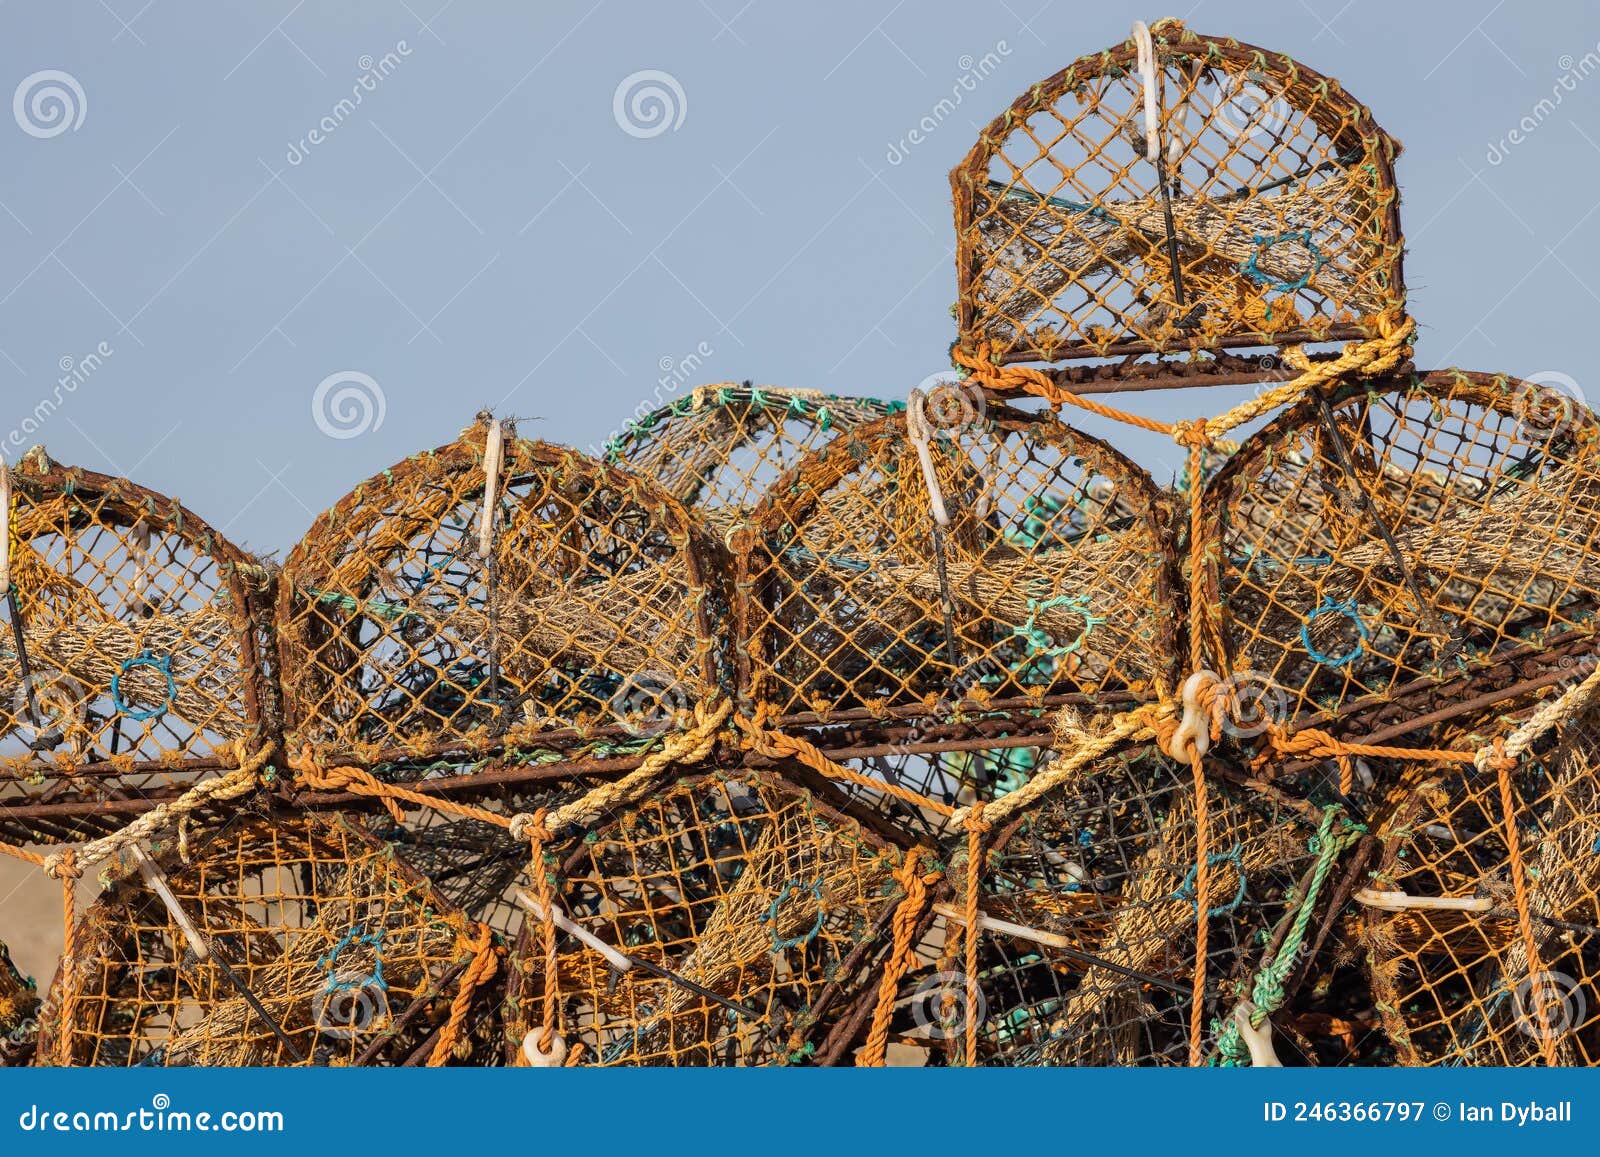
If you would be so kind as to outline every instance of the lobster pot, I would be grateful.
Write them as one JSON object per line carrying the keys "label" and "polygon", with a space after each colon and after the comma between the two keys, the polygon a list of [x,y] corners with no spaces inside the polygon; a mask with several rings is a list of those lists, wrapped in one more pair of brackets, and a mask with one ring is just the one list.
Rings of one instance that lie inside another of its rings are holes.
{"label": "lobster pot", "polygon": [[[1524,871],[1532,947],[1520,929],[1503,802],[1496,772],[1440,766],[1416,787],[1381,832],[1381,855],[1369,891],[1430,900],[1445,897],[1462,908],[1368,906],[1362,922],[1373,998],[1399,1065],[1592,1065],[1600,1062],[1600,854],[1600,710],[1585,715],[1565,721],[1521,758],[1512,776],[1512,818]],[[1512,721],[1489,717],[1472,736],[1453,745],[1467,747],[1511,732]]]}
{"label": "lobster pot", "polygon": [[5,942],[0,942],[0,1068],[23,1063],[30,1052],[38,1031],[37,1011],[39,1000],[34,983],[15,969]]}
{"label": "lobster pot", "polygon": [[485,426],[480,423],[454,443],[407,460],[362,485],[319,518],[284,566],[277,611],[286,717],[291,746],[357,752],[373,760],[503,745],[508,739],[558,741],[580,731],[628,741],[660,733],[718,685],[719,671],[714,632],[725,619],[724,601],[707,589],[700,566],[715,549],[697,537],[683,508],[643,480],[602,466],[569,450],[508,436],[492,506],[490,550],[482,554]]}
{"label": "lobster pot", "polygon": [[683,506],[696,508],[721,534],[758,502],[763,493],[803,455],[827,444],[837,435],[902,408],[902,403],[830,395],[814,391],[726,383],[699,387],[690,394],[638,419],[605,446],[604,460],[655,481]]}
{"label": "lobster pot", "polygon": [[1204,534],[1217,545],[1208,554],[1226,649],[1224,664],[1268,698],[1278,719],[1330,715],[1356,703],[1381,701],[1454,675],[1532,653],[1564,637],[1593,633],[1600,580],[1600,424],[1570,394],[1509,379],[1451,372],[1346,389],[1323,406],[1308,397],[1250,438],[1208,487]]}
{"label": "lobster pot", "polygon": [[[639,962],[620,972],[578,938],[561,932],[557,945],[560,1029],[570,1049],[582,1042],[581,1063],[611,1066],[779,1066],[827,1056],[831,1035],[866,992],[900,890],[890,877],[901,857],[896,846],[826,800],[760,771],[691,775],[601,822],[580,839],[546,857],[559,907],[589,934]],[[508,1042],[516,1057],[527,1035],[541,1032],[545,975],[541,925],[530,917],[518,944],[508,1006]]]}
{"label": "lobster pot", "polygon": [[960,423],[935,429],[923,455],[908,437],[905,415],[893,415],[843,436],[778,482],[752,515],[750,532],[735,535],[739,613],[748,644],[741,684],[760,707],[792,722],[821,722],[949,711],[964,703],[1001,709],[1035,708],[1097,694],[1126,700],[1156,695],[1173,681],[1172,565],[1164,532],[1169,510],[1146,474],[1108,446],[1051,418],[1001,407],[975,408]]}
{"label": "lobster pot", "polygon": [[1377,336],[1379,315],[1403,308],[1400,229],[1392,164],[1399,147],[1339,85],[1291,59],[1227,39],[1196,35],[1170,19],[1154,26],[1155,156],[1146,131],[1146,92],[1133,39],[1082,59],[1029,89],[989,126],[951,176],[956,209],[959,345],[1007,361],[1053,360]]}
{"label": "lobster pot", "polygon": [[7,546],[13,595],[1,613],[8,621],[0,632],[0,834],[12,839],[68,840],[86,835],[85,818],[98,802],[138,793],[158,795],[201,772],[235,766],[239,741],[254,747],[268,711],[252,615],[266,573],[181,505],[125,480],[58,465],[36,447],[12,471]]}
{"label": "lobster pot", "polygon": [[[901,1026],[940,1060],[963,1060],[968,1019],[977,1018],[977,1064],[996,1066],[1187,1065],[1197,926],[1195,812],[1190,771],[1148,750],[1138,750],[1093,765],[993,833],[984,855],[979,909],[988,920],[979,941],[977,1004],[969,1002],[964,951],[965,836],[951,849],[952,885],[922,948],[932,961],[902,984]],[[1281,930],[1313,858],[1307,846],[1317,827],[1265,796],[1214,783],[1209,789],[1208,1023],[1228,1015]]]}
{"label": "lobster pot", "polygon": [[[172,848],[154,859],[178,909],[210,949],[204,960],[154,883],[134,870],[122,874],[83,916],[49,995],[37,1063],[98,1066],[230,1066],[421,1063],[431,1036],[445,1021],[462,972],[473,956],[476,929],[383,844],[343,816],[298,815],[249,819],[190,840],[188,863]],[[499,1055],[491,989],[482,989],[461,1038],[483,1064]]]}

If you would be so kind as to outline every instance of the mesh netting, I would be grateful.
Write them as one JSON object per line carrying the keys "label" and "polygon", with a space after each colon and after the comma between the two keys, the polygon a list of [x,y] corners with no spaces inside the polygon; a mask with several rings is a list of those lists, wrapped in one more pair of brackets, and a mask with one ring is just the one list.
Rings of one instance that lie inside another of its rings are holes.
{"label": "mesh netting", "polygon": [[[1521,868],[1511,865],[1506,802],[1496,773],[1454,767],[1424,776],[1383,831],[1377,872],[1370,887],[1400,911],[1370,905],[1362,922],[1373,995],[1399,1064],[1498,1066],[1535,1064],[1590,1065],[1600,1062],[1600,884],[1594,867],[1600,832],[1600,710],[1562,723],[1509,773],[1510,823]],[[1510,732],[1512,720],[1484,719],[1476,737],[1485,740]],[[1530,921],[1525,932],[1519,922],[1516,876],[1522,875]],[[1444,907],[1407,906],[1412,898],[1447,899]]]}
{"label": "mesh netting", "polygon": [[756,532],[736,560],[740,615],[751,640],[745,678],[758,705],[781,716],[879,714],[896,707],[999,703],[1034,707],[1089,690],[1149,696],[1170,685],[1175,662],[1170,594],[1172,570],[1163,534],[1167,512],[1147,475],[1111,448],[1052,419],[998,407],[962,425],[933,432],[925,466],[900,414],[860,428],[808,459],[774,488],[750,518]]}
{"label": "mesh netting", "polygon": [[128,481],[57,465],[36,449],[11,472],[8,551],[11,584],[0,634],[0,824],[20,838],[67,839],[80,835],[84,818],[99,802],[192,780],[203,771],[234,766],[237,741],[258,742],[269,708],[256,661],[263,632],[250,618],[266,572],[182,506]]}
{"label": "mesh netting", "polygon": [[[964,941],[965,851],[953,849],[951,885],[921,946],[925,965],[902,982],[898,1020],[906,1042],[928,1048],[934,1061],[996,1065],[1186,1065],[1196,950],[1196,871],[1195,810],[1189,771],[1145,748],[1100,761],[1001,828],[985,847],[981,867],[977,1006],[969,1004],[963,949],[951,953],[950,941]],[[1227,1015],[1268,950],[1282,941],[1284,916],[1303,893],[1317,827],[1304,813],[1259,794],[1215,784],[1208,796],[1211,876],[1207,950],[1207,1020]],[[977,1059],[964,1057],[966,1026],[977,1021]]]}
{"label": "mesh netting", "polygon": [[[555,902],[582,929],[634,961],[624,972],[609,966],[605,956],[574,937],[561,936],[557,957],[562,1027],[569,1045],[584,1044],[583,1064],[691,1066],[799,1063],[811,1056],[859,996],[897,894],[891,875],[900,858],[894,846],[816,794],[762,772],[690,776],[596,827],[571,846],[554,845],[545,859],[555,878]],[[546,965],[531,924],[519,944],[510,992],[508,1038],[513,1049],[540,1027]]]}
{"label": "mesh netting", "polygon": [[1287,716],[1328,714],[1365,699],[1391,697],[1420,680],[1435,680],[1533,651],[1574,632],[1592,633],[1600,586],[1595,550],[1600,529],[1600,423],[1568,395],[1502,377],[1445,373],[1345,390],[1328,403],[1306,398],[1248,441],[1209,486],[1205,535],[1217,545],[1211,556],[1231,668],[1270,682]]}
{"label": "mesh netting", "polygon": [[[193,1065],[420,1064],[449,1011],[461,974],[473,958],[474,929],[383,844],[340,816],[292,815],[244,820],[195,841],[187,864],[174,848],[141,871],[127,870],[87,912],[73,934],[73,949],[51,987],[39,1062],[104,1066]],[[461,1044],[475,1047],[483,1064],[498,1053],[491,999],[486,990]],[[197,961],[196,939],[209,951]]]}
{"label": "mesh netting", "polygon": [[30,1050],[38,1029],[38,1022],[35,1013],[40,1003],[34,983],[18,971],[12,961],[7,946],[0,941],[0,1067],[18,1064]]}
{"label": "mesh netting", "polygon": [[950,815],[907,798],[904,792],[953,808],[997,799],[1023,785],[1052,758],[1049,749],[1033,745],[984,747],[971,740],[954,750],[911,750],[893,748],[881,753],[843,760],[843,765],[867,777],[872,783],[847,782],[839,785],[847,796],[876,813],[914,840],[933,842],[946,833]]}
{"label": "mesh netting", "polygon": [[509,437],[495,503],[492,557],[479,556],[479,534],[483,509],[485,427],[480,424],[455,443],[407,460],[364,484],[323,515],[289,558],[280,579],[278,617],[287,723],[295,739],[323,748],[417,755],[544,732],[554,739],[599,729],[623,739],[670,725],[673,715],[710,694],[720,679],[714,633],[723,619],[722,602],[707,586],[698,561],[714,548],[690,546],[697,534],[680,506],[642,480],[596,464],[569,450]]}
{"label": "mesh netting", "polygon": [[837,435],[902,408],[902,403],[835,396],[814,391],[726,383],[702,387],[633,423],[606,446],[603,459],[650,478],[685,506],[697,508],[719,534],[756,504],[770,486],[808,452],[821,448]]}
{"label": "mesh netting", "polygon": [[1174,21],[1155,26],[1156,158],[1148,156],[1144,89],[1133,40],[1082,59],[1031,89],[990,125],[952,176],[956,208],[960,343],[1007,360],[1041,360],[1373,336],[1376,316],[1403,307],[1399,221],[1392,163],[1399,146],[1335,83],[1288,58],[1233,41],[1193,34]]}

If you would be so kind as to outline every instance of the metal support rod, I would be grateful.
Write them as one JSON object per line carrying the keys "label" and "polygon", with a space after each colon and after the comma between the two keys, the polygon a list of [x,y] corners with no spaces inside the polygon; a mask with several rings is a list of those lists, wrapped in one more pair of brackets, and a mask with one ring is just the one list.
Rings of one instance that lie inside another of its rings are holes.
{"label": "metal support rod", "polygon": [[25,702],[30,724],[39,733],[43,729],[35,692],[20,606],[15,585],[9,583],[5,592],[22,685],[25,692]]}

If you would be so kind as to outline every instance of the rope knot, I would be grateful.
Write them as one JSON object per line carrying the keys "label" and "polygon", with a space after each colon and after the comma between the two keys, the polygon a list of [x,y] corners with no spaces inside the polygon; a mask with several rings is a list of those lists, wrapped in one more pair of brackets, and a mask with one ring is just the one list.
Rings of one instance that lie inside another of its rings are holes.
{"label": "rope knot", "polygon": [[69,848],[57,854],[47,857],[41,868],[47,877],[58,880],[76,880],[82,877],[82,871],[76,866],[76,851]]}
{"label": "rope knot", "polygon": [[1204,450],[1212,448],[1216,442],[1207,420],[1201,419],[1176,421],[1172,426],[1171,435],[1176,443],[1192,450]]}
{"label": "rope knot", "polygon": [[532,813],[518,813],[511,818],[508,831],[515,840],[528,842],[536,846],[541,846],[550,840],[552,834],[546,825],[547,809],[541,808]]}

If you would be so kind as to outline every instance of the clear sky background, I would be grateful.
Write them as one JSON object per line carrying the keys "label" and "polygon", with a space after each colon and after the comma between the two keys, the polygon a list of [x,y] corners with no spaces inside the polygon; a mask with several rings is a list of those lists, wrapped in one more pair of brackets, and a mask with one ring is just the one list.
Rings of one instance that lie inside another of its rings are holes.
{"label": "clear sky background", "polygon": [[[1580,3],[1181,2],[1168,12],[1113,2],[581,2],[12,0],[0,7],[0,99],[40,70],[67,72],[82,90],[71,124],[0,117],[0,444],[8,458],[38,440],[62,461],[131,477],[184,501],[237,542],[281,554],[343,491],[406,454],[448,440],[485,404],[524,418],[523,433],[585,447],[598,444],[687,360],[698,360],[681,386],[730,378],[896,398],[946,364],[954,289],[948,171],[1015,95],[1076,57],[1125,38],[1131,19],[1178,15],[1195,28],[1287,52],[1344,82],[1406,146],[1399,167],[1420,363],[1593,379],[1588,352],[1600,318],[1596,177],[1600,164],[1600,10]],[[364,374],[383,395],[383,420],[355,438],[330,438],[312,416],[317,385],[337,374]],[[645,69],[673,78],[672,128],[627,132],[613,111],[618,83]],[[924,142],[904,150],[905,136],[988,53],[999,63]],[[1130,404],[1167,417],[1219,411],[1242,395],[1145,395]],[[1177,455],[1157,439],[1089,421],[1169,481]],[[12,436],[70,367],[91,366],[35,432]],[[1534,111],[1595,55],[1556,108]],[[1539,122],[1520,145],[1506,142],[1524,116]],[[340,122],[319,144],[307,136],[328,115]],[[334,112],[368,75],[358,108]]]}

